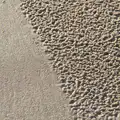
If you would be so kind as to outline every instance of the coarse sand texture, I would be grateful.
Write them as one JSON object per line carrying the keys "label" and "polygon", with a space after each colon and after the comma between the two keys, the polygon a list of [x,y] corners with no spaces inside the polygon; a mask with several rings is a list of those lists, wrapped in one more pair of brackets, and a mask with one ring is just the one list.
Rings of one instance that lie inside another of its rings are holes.
{"label": "coarse sand texture", "polygon": [[49,57],[50,64],[51,64],[53,69],[56,73],[58,77],[58,81],[55,81],[61,89],[65,94],[69,101],[70,110],[74,120],[120,120],[120,1],[118,0],[22,0],[20,5],[21,11],[27,19],[31,25],[34,33],[35,33],[40,37],[36,44],[40,44],[42,43],[44,47],[44,51]]}

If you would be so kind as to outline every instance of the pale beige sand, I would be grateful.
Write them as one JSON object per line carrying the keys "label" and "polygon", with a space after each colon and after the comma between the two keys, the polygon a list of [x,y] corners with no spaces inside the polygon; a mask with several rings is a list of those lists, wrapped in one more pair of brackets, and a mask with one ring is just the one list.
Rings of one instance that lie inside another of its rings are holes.
{"label": "pale beige sand", "polygon": [[33,41],[37,40],[37,37],[31,33],[31,31],[30,27],[27,23],[27,22],[20,13],[18,7],[18,6],[20,2],[19,0],[7,0],[3,2],[0,0],[0,120],[71,120],[69,112],[67,105],[67,101],[60,91],[55,85],[56,83],[55,82],[57,78],[51,69],[46,58],[47,56],[44,55],[42,47],[38,46],[37,47]]}
{"label": "pale beige sand", "polygon": [[59,79],[57,80],[61,83],[59,85],[64,93],[66,94],[69,100],[69,104],[70,108],[75,120],[120,120],[119,116],[120,110],[120,47],[120,0],[21,0],[20,8],[23,14],[27,19],[31,25],[35,33],[40,37],[36,44],[43,43],[46,48],[45,53],[51,56],[49,59],[51,61],[53,69],[57,74]]}

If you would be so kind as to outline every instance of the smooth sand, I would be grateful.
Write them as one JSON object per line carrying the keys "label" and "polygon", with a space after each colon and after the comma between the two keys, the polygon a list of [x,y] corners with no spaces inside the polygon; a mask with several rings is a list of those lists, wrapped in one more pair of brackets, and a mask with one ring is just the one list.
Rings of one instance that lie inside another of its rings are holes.
{"label": "smooth sand", "polygon": [[20,2],[19,0],[2,0],[4,1],[0,1],[0,120],[71,120],[67,104],[67,101],[64,95],[62,95],[61,91],[55,86],[57,77],[55,75],[51,69],[50,65],[49,65],[45,55],[44,56],[43,48],[40,46],[36,45],[35,40],[37,41],[37,36],[33,35],[30,27],[27,23],[23,16],[19,11],[18,7]]}

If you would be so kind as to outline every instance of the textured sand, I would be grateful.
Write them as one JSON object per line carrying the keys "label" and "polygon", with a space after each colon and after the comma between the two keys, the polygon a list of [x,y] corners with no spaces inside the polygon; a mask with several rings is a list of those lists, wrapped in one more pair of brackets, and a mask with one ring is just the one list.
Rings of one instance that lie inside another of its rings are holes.
{"label": "textured sand", "polygon": [[23,17],[19,11],[19,7],[20,1],[18,0],[8,0],[4,1],[0,0],[0,120],[72,120],[70,117],[69,111],[67,105],[67,101],[58,88],[58,87],[55,86],[55,82],[57,78],[54,73],[53,73],[43,52],[43,47],[42,49],[41,45],[37,45],[35,41],[37,41],[37,36],[33,34],[32,35],[31,29],[27,22]]}
{"label": "textured sand", "polygon": [[118,0],[21,0],[21,6],[20,4],[21,11],[27,19],[31,25],[34,32],[39,35],[39,40],[35,43],[40,45],[41,41],[45,47],[45,53],[49,55],[49,59],[55,72],[57,73],[62,91],[66,94],[69,100],[69,104],[70,108],[75,120],[120,120],[119,116],[120,110],[120,1]]}

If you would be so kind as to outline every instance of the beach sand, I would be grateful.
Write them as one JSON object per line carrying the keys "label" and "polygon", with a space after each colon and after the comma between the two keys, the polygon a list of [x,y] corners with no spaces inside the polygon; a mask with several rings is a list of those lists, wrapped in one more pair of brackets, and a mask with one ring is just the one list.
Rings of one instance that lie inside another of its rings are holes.
{"label": "beach sand", "polygon": [[120,33],[120,1],[118,0],[19,0],[2,0],[0,3],[0,116],[0,120],[73,120],[120,120]]}
{"label": "beach sand", "polygon": [[37,44],[38,37],[32,33],[31,26],[27,22],[19,10],[19,6],[20,2],[19,0],[4,0],[0,2],[0,120],[72,120],[70,114],[68,105],[68,101],[56,85],[56,81],[57,77],[52,70],[50,65],[47,60],[47,56],[44,53],[42,46]]}

